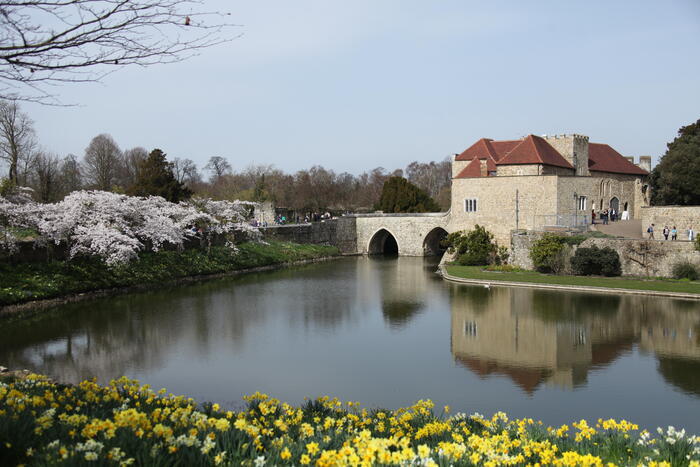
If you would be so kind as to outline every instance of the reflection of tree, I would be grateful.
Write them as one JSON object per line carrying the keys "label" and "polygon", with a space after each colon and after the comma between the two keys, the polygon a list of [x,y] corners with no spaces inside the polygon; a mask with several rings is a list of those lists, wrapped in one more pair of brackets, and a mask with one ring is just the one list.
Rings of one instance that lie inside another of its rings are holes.
{"label": "reflection of tree", "polygon": [[332,329],[351,317],[356,296],[354,282],[347,280],[348,268],[352,274],[354,262],[343,268],[341,261],[285,270],[210,281],[151,292],[131,294],[67,305],[39,319],[3,324],[0,340],[0,363],[13,368],[26,368],[56,376],[65,381],[76,381],[94,376],[103,381],[126,374],[131,370],[148,371],[162,367],[169,355],[181,352],[195,352],[205,357],[220,351],[237,353],[250,329],[272,319]]}
{"label": "reflection of tree", "polygon": [[658,368],[659,372],[667,382],[687,393],[696,395],[700,395],[700,361],[686,359],[676,358],[658,357]]}
{"label": "reflection of tree", "polygon": [[580,321],[585,320],[587,316],[599,316],[603,314],[614,315],[619,311],[621,296],[612,294],[590,294],[562,293],[557,291],[541,290],[532,290],[532,303],[533,311],[545,321]]}
{"label": "reflection of tree", "polygon": [[490,310],[492,306],[492,300],[497,294],[504,293],[507,289],[497,288],[489,289],[479,286],[467,286],[451,284],[449,291],[453,311],[456,309],[468,308],[477,314],[486,312]]}
{"label": "reflection of tree", "polygon": [[423,307],[423,303],[417,303],[409,301],[398,301],[390,302],[384,301],[382,304],[382,311],[385,321],[393,328],[398,328],[402,327],[410,321],[414,316],[420,312]]}

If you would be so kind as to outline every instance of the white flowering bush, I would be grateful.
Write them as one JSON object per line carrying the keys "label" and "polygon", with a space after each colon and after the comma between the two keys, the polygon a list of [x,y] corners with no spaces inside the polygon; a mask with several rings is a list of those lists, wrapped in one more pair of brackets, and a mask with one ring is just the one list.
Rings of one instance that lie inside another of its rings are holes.
{"label": "white flowering bush", "polygon": [[202,235],[210,239],[212,235],[224,235],[242,232],[254,238],[259,236],[259,232],[247,223],[248,214],[256,203],[220,201],[198,199],[191,202],[171,203],[160,197],[134,197],[99,191],[76,191],[65,197],[61,202],[50,204],[27,202],[20,204],[0,197],[0,248],[11,250],[16,249],[17,237],[12,233],[19,228],[28,228],[37,231],[37,242],[41,244],[67,242],[70,258],[82,255],[101,257],[109,266],[124,263],[136,258],[139,251],[146,249],[157,251],[167,245],[181,246],[190,237]]}

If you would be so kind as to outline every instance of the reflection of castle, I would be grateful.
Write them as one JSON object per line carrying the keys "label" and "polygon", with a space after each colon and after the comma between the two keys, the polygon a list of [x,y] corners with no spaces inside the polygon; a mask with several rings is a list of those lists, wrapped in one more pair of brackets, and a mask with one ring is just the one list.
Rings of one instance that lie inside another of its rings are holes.
{"label": "reflection of castle", "polygon": [[[569,294],[531,289],[505,288],[487,289],[461,286],[453,289],[452,304],[451,348],[455,360],[483,378],[491,374],[507,376],[526,392],[531,393],[542,383],[571,388],[585,384],[589,369],[608,365],[637,344],[660,357],[682,358],[700,369],[700,315],[680,310],[687,303],[650,297],[603,295]],[[700,394],[700,381],[685,382],[685,386],[694,387],[691,391]],[[671,371],[671,376],[664,374],[667,379],[675,379]],[[687,379],[683,374],[678,378]]]}

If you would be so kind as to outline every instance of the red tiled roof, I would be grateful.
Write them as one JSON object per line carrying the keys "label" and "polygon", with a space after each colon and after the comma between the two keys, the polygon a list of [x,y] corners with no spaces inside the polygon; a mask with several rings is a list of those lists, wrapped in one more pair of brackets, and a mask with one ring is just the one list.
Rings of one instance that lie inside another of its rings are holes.
{"label": "red tiled roof", "polygon": [[472,161],[461,171],[459,173],[455,178],[471,178],[480,177],[481,175],[480,160],[475,156]]}
{"label": "red tiled roof", "polygon": [[626,174],[639,175],[648,175],[647,171],[635,165],[608,145],[599,143],[589,143],[589,170],[594,171]]}
{"label": "red tiled roof", "polygon": [[472,371],[480,377],[484,379],[492,374],[508,376],[513,382],[531,396],[537,388],[552,372],[545,369],[529,368],[519,368],[501,364],[493,361],[483,360],[477,358],[459,355],[455,354],[454,358],[460,364]]}
{"label": "red tiled roof", "polygon": [[[455,178],[477,178],[482,176],[481,171],[481,161],[478,157],[474,157],[470,163],[461,171],[457,175]],[[487,177],[489,172],[496,171],[496,165],[491,158],[486,158]]]}
{"label": "red tiled roof", "polygon": [[573,169],[573,166],[550,145],[542,138],[532,135],[528,135],[525,139],[502,158],[497,161],[498,165],[538,164],[568,168]]}
{"label": "red tiled roof", "polygon": [[491,140],[486,138],[482,138],[464,151],[454,159],[458,161],[471,161],[474,157],[478,157],[479,159],[490,158],[499,158],[496,152],[491,145]]}
{"label": "red tiled roof", "polygon": [[518,140],[496,141],[490,141],[490,145],[497,154],[496,161],[502,158],[513,149],[522,142],[522,139]]}

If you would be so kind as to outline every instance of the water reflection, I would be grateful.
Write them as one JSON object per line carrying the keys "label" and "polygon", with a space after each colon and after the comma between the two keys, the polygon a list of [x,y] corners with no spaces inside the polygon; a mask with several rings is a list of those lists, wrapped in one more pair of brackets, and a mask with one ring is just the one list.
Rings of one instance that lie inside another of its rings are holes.
{"label": "water reflection", "polygon": [[94,377],[103,382],[120,375],[160,368],[169,360],[185,352],[203,359],[224,352],[238,353],[247,346],[246,337],[249,329],[261,326],[275,315],[293,325],[331,331],[346,322],[361,319],[362,314],[352,307],[356,293],[355,283],[346,281],[343,275],[313,265],[305,268],[303,278],[297,277],[295,269],[291,269],[212,281],[181,287],[172,287],[154,292],[132,294],[65,305],[43,319],[11,323],[0,328],[0,361],[14,368],[28,368],[72,382]]}
{"label": "water reflection", "polygon": [[632,419],[649,428],[665,423],[700,431],[700,396],[700,303],[660,298],[571,293],[530,289],[470,287],[443,282],[434,272],[436,262],[405,258],[352,258],[291,269],[213,281],[68,305],[30,321],[0,322],[0,364],[14,368],[28,368],[72,382],[96,376],[101,382],[123,375],[182,394],[236,408],[241,395],[262,391],[293,404],[323,394],[364,402],[369,407],[397,408],[427,397],[465,412],[492,413],[501,409],[514,416],[540,418],[553,425],[581,418],[611,417]]}
{"label": "water reflection", "polygon": [[638,345],[642,352],[652,352],[659,360],[659,369],[665,380],[684,391],[700,395],[700,310],[697,303],[643,296],[565,293],[525,288],[505,288],[459,287],[452,290],[451,350],[456,362],[483,378],[493,375],[504,375],[529,395],[543,384],[564,388],[576,388],[586,385],[590,371],[608,366]]}

